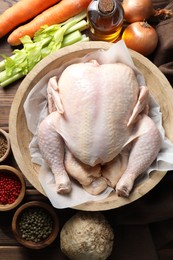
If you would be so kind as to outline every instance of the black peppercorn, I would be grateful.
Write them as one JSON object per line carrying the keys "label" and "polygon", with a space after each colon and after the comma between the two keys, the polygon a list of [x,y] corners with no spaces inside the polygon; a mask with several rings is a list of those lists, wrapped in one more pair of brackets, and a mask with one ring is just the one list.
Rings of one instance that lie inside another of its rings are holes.
{"label": "black peppercorn", "polygon": [[35,207],[27,209],[21,214],[19,224],[18,222],[18,227],[22,238],[28,241],[31,241],[37,243],[44,240],[45,239],[51,234],[53,227],[53,222],[52,218],[47,211],[41,208],[37,207]]}

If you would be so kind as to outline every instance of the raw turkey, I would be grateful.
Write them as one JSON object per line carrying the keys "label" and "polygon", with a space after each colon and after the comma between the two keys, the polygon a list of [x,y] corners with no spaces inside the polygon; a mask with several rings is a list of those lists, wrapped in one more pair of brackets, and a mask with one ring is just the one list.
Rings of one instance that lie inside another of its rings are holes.
{"label": "raw turkey", "polygon": [[49,115],[40,123],[38,131],[38,141],[40,150],[43,157],[48,164],[54,174],[57,192],[61,194],[71,193],[71,177],[80,183],[87,192],[96,195],[102,192],[109,186],[115,188],[118,196],[128,197],[134,185],[136,179],[143,174],[156,158],[161,146],[161,139],[159,131],[153,121],[148,115],[148,100],[149,94],[147,86],[139,86],[134,71],[128,66],[122,63],[106,64],[99,64],[95,59],[85,63],[78,63],[70,65],[64,70],[59,78],[54,77],[50,78],[47,90],[48,95]]}

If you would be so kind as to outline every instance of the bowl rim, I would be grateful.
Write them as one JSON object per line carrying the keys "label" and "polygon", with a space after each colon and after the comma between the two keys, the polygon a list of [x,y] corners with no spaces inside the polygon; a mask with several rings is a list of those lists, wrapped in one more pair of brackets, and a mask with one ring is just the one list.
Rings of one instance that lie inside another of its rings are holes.
{"label": "bowl rim", "polygon": [[11,144],[10,140],[9,133],[8,133],[4,130],[1,128],[0,129],[0,135],[1,133],[3,137],[4,136],[7,141],[7,149],[3,156],[1,157],[0,158],[0,163],[1,163],[5,160],[6,160],[10,153],[11,148]]}
{"label": "bowl rim", "polygon": [[0,172],[4,170],[5,172],[9,172],[13,174],[15,174],[15,176],[17,176],[21,183],[21,190],[19,195],[15,201],[13,202],[15,203],[9,204],[4,204],[6,205],[0,204],[0,211],[8,211],[13,209],[19,205],[22,201],[25,195],[26,187],[26,186],[23,174],[17,169],[14,167],[7,165],[0,165]]}
{"label": "bowl rim", "polygon": [[[58,234],[60,229],[59,220],[54,208],[49,204],[45,202],[41,201],[30,201],[21,205],[16,211],[13,216],[12,223],[12,230],[15,237],[18,242],[24,246],[31,249],[41,249],[46,247],[53,243],[53,242],[56,238]],[[23,212],[30,208],[41,208],[43,209],[50,214],[51,217],[53,221],[53,226],[51,234],[45,239],[39,242],[28,241],[20,237],[22,236],[19,235],[18,226],[18,220]]]}

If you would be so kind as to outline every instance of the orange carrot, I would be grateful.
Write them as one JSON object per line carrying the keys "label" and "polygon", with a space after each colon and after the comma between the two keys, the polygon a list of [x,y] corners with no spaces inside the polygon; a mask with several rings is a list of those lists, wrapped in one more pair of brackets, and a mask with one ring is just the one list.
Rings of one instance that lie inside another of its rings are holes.
{"label": "orange carrot", "polygon": [[18,45],[22,42],[20,42],[20,38],[26,35],[29,35],[32,39],[35,33],[35,32],[39,30],[41,26],[46,25],[51,26],[49,25],[57,24],[61,23],[74,16],[87,9],[87,7],[91,1],[92,0],[61,0],[59,3],[49,8],[40,14],[36,16],[33,20],[28,23],[24,25],[19,27],[10,34],[7,41],[11,45]]}
{"label": "orange carrot", "polygon": [[8,33],[13,29],[19,25],[25,22],[34,17],[51,6],[59,2],[61,0],[21,0],[3,12],[0,16],[0,38],[7,34]]}

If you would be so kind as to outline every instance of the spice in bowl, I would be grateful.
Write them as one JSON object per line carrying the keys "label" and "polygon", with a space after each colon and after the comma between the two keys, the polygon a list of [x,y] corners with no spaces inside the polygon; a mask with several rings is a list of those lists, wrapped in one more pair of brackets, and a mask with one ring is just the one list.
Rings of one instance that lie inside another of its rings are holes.
{"label": "spice in bowl", "polygon": [[18,224],[19,226],[19,230],[21,233],[22,238],[28,240],[26,241],[31,241],[36,243],[41,241],[45,239],[51,234],[53,227],[53,221],[51,216],[47,212],[47,211],[42,208],[32,207],[34,208],[29,208],[24,211],[21,215],[20,220]]}
{"label": "spice in bowl", "polygon": [[9,134],[4,131],[5,130],[0,129],[0,162],[4,161],[8,156],[10,152],[10,140],[8,135]]}
{"label": "spice in bowl", "polygon": [[32,201],[22,205],[22,206],[18,208],[13,217],[12,224],[12,229],[17,241],[26,247],[33,249],[40,249],[45,247],[51,244],[56,238],[58,234],[59,230],[59,221],[57,215],[52,206],[46,203],[37,201]]}
{"label": "spice in bowl", "polygon": [[0,204],[4,204],[3,205],[7,204],[11,204],[15,202],[15,201],[18,197],[20,193],[21,189],[21,183],[18,177],[10,172],[4,173],[6,172],[0,172]]}
{"label": "spice in bowl", "polygon": [[22,200],[25,194],[25,182],[22,173],[15,168],[7,165],[0,165],[0,211],[5,211],[10,210],[16,207]]}
{"label": "spice in bowl", "polygon": [[3,157],[7,150],[8,144],[7,145],[7,140],[4,135],[0,132],[0,148],[1,146],[0,153],[0,158]]}

